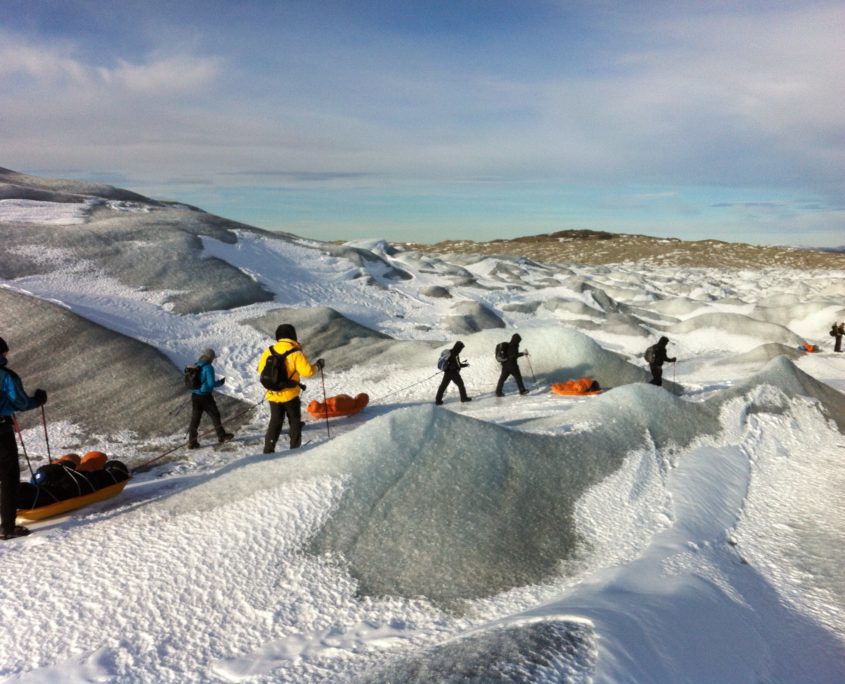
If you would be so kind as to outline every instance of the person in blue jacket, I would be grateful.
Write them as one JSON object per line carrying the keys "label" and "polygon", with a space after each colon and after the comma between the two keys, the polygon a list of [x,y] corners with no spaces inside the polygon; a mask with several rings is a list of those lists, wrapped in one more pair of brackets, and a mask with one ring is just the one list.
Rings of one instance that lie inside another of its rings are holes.
{"label": "person in blue jacket", "polygon": [[200,369],[200,386],[192,391],[192,414],[189,429],[189,441],[188,448],[192,449],[201,448],[198,439],[198,428],[203,413],[207,413],[211,418],[220,444],[231,439],[235,436],[226,431],[222,425],[220,413],[213,395],[214,389],[224,384],[225,378],[216,379],[212,363],[216,356],[215,350],[209,348],[203,351],[196,364]]}
{"label": "person in blue jacket", "polygon": [[20,469],[14,423],[14,412],[34,409],[41,406],[47,402],[47,392],[42,389],[37,389],[32,398],[26,394],[19,376],[7,366],[7,356],[9,348],[5,340],[0,337],[0,539],[6,540],[27,535],[31,532],[25,527],[15,525],[17,506],[17,491],[20,480]]}

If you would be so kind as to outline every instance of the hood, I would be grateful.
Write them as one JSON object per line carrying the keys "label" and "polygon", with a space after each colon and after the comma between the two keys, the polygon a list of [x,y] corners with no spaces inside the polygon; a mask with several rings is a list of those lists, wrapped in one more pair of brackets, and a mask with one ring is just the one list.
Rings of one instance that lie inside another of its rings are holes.
{"label": "hood", "polygon": [[288,339],[297,342],[297,335],[294,326],[289,324],[281,324],[276,328],[275,335],[276,340]]}

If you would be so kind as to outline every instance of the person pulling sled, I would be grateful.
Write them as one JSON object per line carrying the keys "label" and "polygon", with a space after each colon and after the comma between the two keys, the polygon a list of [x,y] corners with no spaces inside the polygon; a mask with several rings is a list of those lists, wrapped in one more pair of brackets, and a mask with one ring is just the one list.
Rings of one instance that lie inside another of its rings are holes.
{"label": "person pulling sled", "polygon": [[294,326],[287,324],[277,326],[275,334],[276,342],[263,352],[258,364],[258,372],[270,406],[270,419],[266,433],[263,453],[274,453],[286,415],[290,426],[289,434],[291,450],[300,447],[302,427],[300,393],[306,387],[299,382],[301,377],[310,377],[325,366],[322,358],[311,364],[299,344]]}
{"label": "person pulling sled", "polygon": [[189,449],[197,449],[201,446],[198,440],[198,429],[203,413],[207,413],[212,421],[219,443],[223,443],[234,438],[233,433],[227,432],[223,426],[221,419],[220,412],[213,395],[213,391],[225,383],[225,378],[216,379],[212,363],[217,356],[213,348],[204,350],[194,366],[189,366],[186,370],[186,384],[190,384],[192,391],[192,413],[189,428]]}
{"label": "person pulling sled", "polygon": [[834,338],[835,341],[834,352],[842,352],[842,339],[845,334],[845,322],[839,323],[834,322],[830,331],[830,335]]}
{"label": "person pulling sled", "polygon": [[453,347],[449,350],[444,350],[438,362],[438,369],[443,371],[443,377],[436,394],[435,405],[443,405],[443,396],[449,384],[454,383],[458,388],[461,402],[468,402],[473,400],[467,394],[464,383],[460,374],[461,369],[468,367],[468,363],[462,362],[459,356],[465,345],[461,341],[457,341]]}
{"label": "person pulling sled", "polygon": [[523,395],[528,394],[528,390],[525,388],[518,362],[518,358],[527,355],[527,352],[520,352],[519,347],[522,337],[518,334],[514,334],[509,342],[503,342],[498,344],[495,350],[496,359],[501,365],[501,371],[497,384],[495,393],[497,397],[504,397],[504,384],[508,377],[513,376],[520,394]]}
{"label": "person pulling sled", "polygon": [[42,389],[37,389],[31,398],[26,394],[20,377],[7,366],[8,343],[0,337],[0,539],[5,540],[28,535],[30,531],[24,527],[15,525],[17,506],[17,495],[20,479],[20,470],[15,432],[14,413],[18,411],[27,411],[43,406],[47,401],[47,392]]}
{"label": "person pulling sled", "polygon": [[666,348],[669,342],[668,337],[662,336],[657,343],[649,347],[644,354],[644,358],[648,362],[652,378],[649,383],[658,386],[662,386],[662,382],[663,366],[666,361],[675,363],[677,359],[675,357],[669,358],[667,354]]}

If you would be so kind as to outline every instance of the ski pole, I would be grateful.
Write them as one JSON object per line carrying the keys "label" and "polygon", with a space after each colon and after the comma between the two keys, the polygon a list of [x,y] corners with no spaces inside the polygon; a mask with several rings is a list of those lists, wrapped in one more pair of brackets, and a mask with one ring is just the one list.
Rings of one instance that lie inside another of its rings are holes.
{"label": "ski pole", "polygon": [[526,349],[525,354],[527,361],[528,359],[529,367],[530,371],[531,369],[532,379],[535,386],[537,384],[533,366],[530,360],[530,355]]}
{"label": "ski pole", "polygon": [[45,439],[47,451],[48,459],[48,463],[50,463],[52,459],[51,458],[50,447],[47,426],[46,419],[46,415],[43,403],[40,408],[41,408],[42,425],[43,425]]}
{"label": "ski pole", "polygon": [[188,400],[181,405],[176,409],[170,412],[169,415],[170,415],[174,417],[178,415],[187,405],[191,403],[191,398],[188,399]]}
{"label": "ski pole", "polygon": [[13,415],[12,419],[14,427],[18,435],[24,455],[30,471],[32,477],[34,477],[34,473],[25,446],[21,430],[19,424],[15,415]]}
{"label": "ski pole", "polygon": [[322,388],[324,401],[325,413],[325,419],[327,431],[327,439],[330,439],[330,433],[328,413],[328,408],[326,394],[324,374],[323,367],[320,368]]}

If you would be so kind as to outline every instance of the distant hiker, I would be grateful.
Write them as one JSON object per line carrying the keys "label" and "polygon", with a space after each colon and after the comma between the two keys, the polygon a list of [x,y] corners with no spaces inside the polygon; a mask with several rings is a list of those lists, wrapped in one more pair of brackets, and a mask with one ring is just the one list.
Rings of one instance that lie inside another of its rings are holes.
{"label": "distant hiker", "polygon": [[649,347],[644,354],[644,358],[648,362],[652,376],[650,384],[662,386],[662,368],[664,363],[668,361],[674,363],[677,359],[667,357],[666,347],[670,340],[663,335],[656,344]]}
{"label": "distant hiker", "polygon": [[461,368],[466,368],[469,364],[460,360],[459,354],[464,348],[464,344],[458,340],[450,350],[445,350],[441,355],[441,359],[438,363],[438,368],[443,371],[443,377],[436,395],[435,404],[439,405],[443,404],[443,396],[449,384],[454,383],[458,388],[461,402],[473,401],[467,394],[460,373]]}
{"label": "distant hiker", "polygon": [[9,348],[4,339],[0,337],[0,539],[5,540],[28,535],[30,531],[24,527],[15,525],[17,506],[17,492],[20,480],[20,471],[14,423],[14,411],[26,411],[42,406],[47,402],[47,392],[38,388],[31,399],[25,392],[21,380],[17,374],[6,366]]}
{"label": "distant hiker", "polygon": [[221,386],[225,383],[225,378],[215,379],[215,373],[212,363],[216,357],[215,351],[209,348],[202,352],[196,364],[199,369],[199,386],[192,390],[192,413],[189,428],[189,449],[195,449],[201,446],[198,441],[198,429],[203,413],[207,413],[211,419],[220,444],[234,438],[234,434],[227,432],[222,425],[220,413],[213,395],[214,389]]}
{"label": "distant hiker", "polygon": [[522,337],[518,334],[514,334],[509,342],[505,342],[499,343],[496,348],[496,358],[501,365],[501,371],[497,384],[495,393],[498,398],[504,396],[503,389],[504,384],[509,376],[513,376],[518,388],[520,394],[525,396],[528,392],[524,385],[517,359],[528,354],[525,352],[520,352],[519,347]]}
{"label": "distant hiker", "polygon": [[845,334],[845,322],[837,324],[835,321],[830,331],[830,335],[835,338],[835,343],[834,352],[842,352],[842,339]]}
{"label": "distant hiker", "polygon": [[278,326],[275,332],[276,342],[263,352],[258,364],[258,370],[270,407],[270,420],[265,436],[264,453],[273,453],[287,415],[289,426],[290,449],[295,449],[301,445],[301,435],[302,427],[300,393],[305,387],[299,383],[300,377],[310,377],[325,366],[323,359],[319,359],[312,365],[303,352],[298,342],[295,327],[286,323]]}

